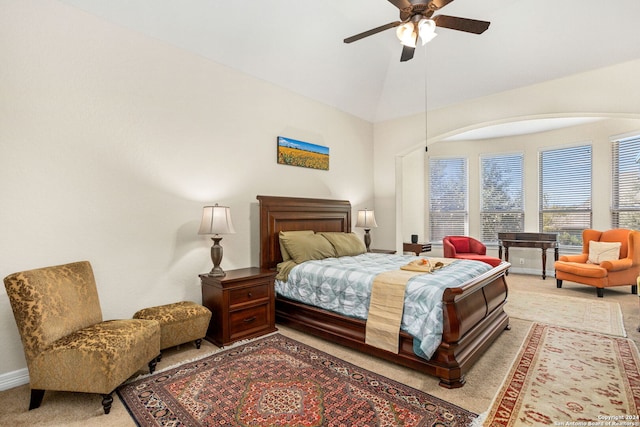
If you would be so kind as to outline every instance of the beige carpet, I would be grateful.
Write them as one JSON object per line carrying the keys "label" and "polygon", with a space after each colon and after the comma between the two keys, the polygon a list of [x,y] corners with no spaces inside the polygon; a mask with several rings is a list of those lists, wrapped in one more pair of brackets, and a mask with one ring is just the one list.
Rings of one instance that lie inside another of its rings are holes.
{"label": "beige carpet", "polygon": [[[352,363],[433,395],[479,414],[487,411],[499,389],[531,326],[531,321],[511,318],[511,329],[501,334],[496,341],[475,364],[466,377],[467,382],[463,388],[451,390],[440,387],[437,379],[343,347],[310,335],[302,333],[277,325],[281,334],[290,337]],[[76,393],[46,392],[41,408],[28,412],[29,392],[28,384],[0,392],[0,426],[52,426],[105,427],[136,426],[119,399],[115,397],[111,413],[105,416],[101,409],[101,396]],[[581,298],[588,302],[596,299],[595,289],[565,281],[562,289],[557,289],[553,279],[542,280],[538,275],[518,275],[512,273],[506,278],[510,291],[536,292],[543,299],[546,295]],[[619,303],[622,310],[625,328],[629,337],[638,345],[640,341],[640,334],[637,330],[640,312],[638,297],[630,294],[629,289],[611,288],[605,290],[604,300]],[[205,341],[201,350],[185,345],[178,349],[168,349],[158,366],[159,370],[193,358],[217,348]]]}
{"label": "beige carpet", "polygon": [[618,336],[626,337],[620,304],[608,301],[603,298],[594,298],[589,300],[563,295],[546,295],[542,299],[539,293],[516,290],[512,290],[508,296],[508,302],[504,309],[510,317],[560,326]]}
{"label": "beige carpet", "polygon": [[640,362],[636,345],[629,339],[557,326],[534,323],[484,422],[483,426],[496,427],[562,425],[639,425],[638,416],[640,401],[640,374],[638,370]]}

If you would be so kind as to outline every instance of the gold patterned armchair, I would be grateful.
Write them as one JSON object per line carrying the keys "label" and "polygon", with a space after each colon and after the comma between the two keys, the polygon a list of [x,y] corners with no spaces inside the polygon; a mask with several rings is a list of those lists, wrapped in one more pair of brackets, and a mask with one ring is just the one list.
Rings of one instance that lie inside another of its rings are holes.
{"label": "gold patterned armchair", "polygon": [[153,373],[160,350],[160,326],[157,321],[136,319],[103,321],[94,275],[89,261],[79,262],[15,273],[5,277],[4,282],[23,344],[30,380],[31,393],[30,410],[39,407],[47,390],[93,393],[101,394],[105,414],[109,413],[113,400],[112,393],[116,388],[148,363],[149,369]]}

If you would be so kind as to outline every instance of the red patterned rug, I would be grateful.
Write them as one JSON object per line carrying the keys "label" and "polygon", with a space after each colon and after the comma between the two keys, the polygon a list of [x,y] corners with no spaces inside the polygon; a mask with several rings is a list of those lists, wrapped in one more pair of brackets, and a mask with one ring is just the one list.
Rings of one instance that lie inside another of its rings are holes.
{"label": "red patterned rug", "polygon": [[625,338],[555,326],[534,323],[484,421],[484,426],[498,427],[513,426],[588,426],[640,426],[640,358],[634,342]]}
{"label": "red patterned rug", "polygon": [[416,426],[468,426],[478,415],[445,401],[361,368],[279,334],[274,334],[131,382],[119,388],[117,392],[138,426]]}

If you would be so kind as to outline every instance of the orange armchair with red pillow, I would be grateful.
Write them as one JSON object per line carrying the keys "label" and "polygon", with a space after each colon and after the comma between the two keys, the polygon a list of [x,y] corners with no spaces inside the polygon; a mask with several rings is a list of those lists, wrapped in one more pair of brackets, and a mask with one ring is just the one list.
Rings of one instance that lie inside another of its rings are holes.
{"label": "orange armchair with red pillow", "polygon": [[597,297],[603,297],[603,289],[607,287],[620,286],[631,286],[631,292],[637,295],[637,280],[640,275],[640,232],[627,229],[615,229],[604,231],[585,229],[583,233],[583,249],[580,255],[562,255],[555,264],[557,288],[561,288],[563,280],[596,287]]}
{"label": "orange armchair with red pillow", "polygon": [[486,247],[483,243],[476,239],[468,236],[445,236],[443,239],[443,256],[447,258],[455,258],[482,261],[489,264],[494,267],[501,263],[501,259],[499,258],[488,256],[486,254]]}

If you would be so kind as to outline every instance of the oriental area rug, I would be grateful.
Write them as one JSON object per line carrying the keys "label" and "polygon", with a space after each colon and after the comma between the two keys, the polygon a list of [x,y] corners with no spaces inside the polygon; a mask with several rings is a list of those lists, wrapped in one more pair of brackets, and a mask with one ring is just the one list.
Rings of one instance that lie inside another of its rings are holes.
{"label": "oriental area rug", "polygon": [[633,341],[625,338],[555,326],[534,323],[488,412],[480,417],[485,417],[483,425],[493,427],[516,426],[569,426],[574,425],[607,426],[640,426],[640,380],[638,351]]}
{"label": "oriental area rug", "polygon": [[505,308],[505,312],[511,317],[524,320],[562,326],[577,329],[624,337],[627,335],[624,329],[622,312],[620,306],[617,302],[609,302],[601,300],[559,296],[522,291],[510,290]]}
{"label": "oriental area rug", "polygon": [[366,370],[279,334],[273,334],[158,373],[129,382],[116,391],[138,426],[408,426],[469,426],[477,415],[445,401]]}

